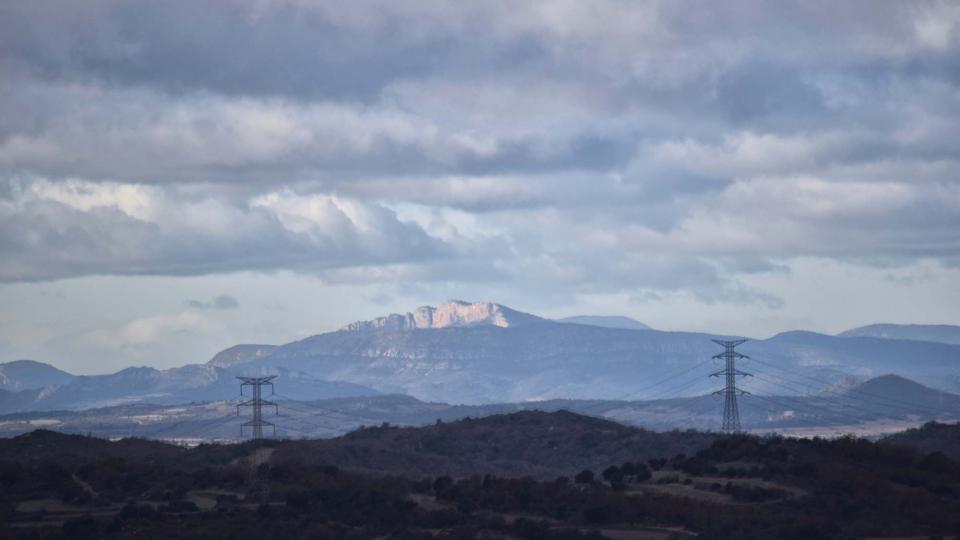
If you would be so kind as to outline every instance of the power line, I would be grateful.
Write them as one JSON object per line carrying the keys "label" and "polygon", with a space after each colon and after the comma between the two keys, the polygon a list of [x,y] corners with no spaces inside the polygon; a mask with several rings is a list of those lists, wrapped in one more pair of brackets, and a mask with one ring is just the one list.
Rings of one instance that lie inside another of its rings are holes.
{"label": "power line", "polygon": [[[851,388],[846,392],[846,397],[853,399],[857,399],[857,395],[868,397],[877,400],[900,404],[905,407],[909,407],[911,411],[918,409],[923,409],[940,414],[945,413],[957,414],[957,410],[940,409],[921,404],[903,400],[890,396],[884,396],[870,393],[858,388]],[[830,383],[806,374],[792,371],[757,359],[757,361],[779,371],[792,375],[810,380],[822,385],[830,386]],[[867,402],[865,398],[860,398],[862,402]],[[807,386],[814,388],[813,386],[808,384]]]}
{"label": "power line", "polygon": [[[781,384],[758,375],[758,378],[787,389],[793,392],[798,392],[811,398],[834,402],[840,406],[855,409],[873,416],[883,412],[866,408],[857,405],[858,403],[867,407],[884,407],[892,414],[916,414],[918,410],[936,415],[951,414],[957,414],[957,412],[937,409],[881,396],[872,396],[874,400],[864,398],[849,392],[841,396],[832,396],[826,395],[810,396],[808,390],[798,389],[795,385],[814,390],[820,389],[809,384],[796,381],[791,381],[784,378],[770,375],[781,381]],[[875,400],[887,400],[887,403],[879,402]],[[789,374],[786,370],[780,369],[782,371]]]}
{"label": "power line", "polygon": [[[704,366],[710,362],[710,358],[690,366],[670,373],[665,377],[640,389],[629,392],[613,398],[605,399],[598,399],[599,403],[578,410],[582,414],[593,414],[609,406],[610,403],[620,401],[628,401],[636,395],[658,387],[664,383],[671,381]],[[643,401],[651,401],[662,398],[667,394],[678,393],[692,386],[703,379],[698,375],[696,379],[687,384],[671,387],[643,398]]]}
{"label": "power line", "polygon": [[870,415],[875,415],[877,412],[848,403],[843,403],[842,401],[826,396],[812,396],[806,393],[802,388],[800,389],[785,381],[781,380],[779,383],[762,375],[757,375],[756,378],[785,389],[792,392],[799,392],[801,396],[807,399],[819,399],[833,403],[842,407],[848,407]]}

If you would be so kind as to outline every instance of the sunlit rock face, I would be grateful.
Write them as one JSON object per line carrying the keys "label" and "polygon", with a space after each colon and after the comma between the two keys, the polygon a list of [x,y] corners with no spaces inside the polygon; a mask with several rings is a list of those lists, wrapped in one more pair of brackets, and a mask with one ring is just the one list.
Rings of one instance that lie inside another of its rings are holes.
{"label": "sunlit rock face", "polygon": [[488,302],[471,303],[458,300],[451,300],[437,307],[423,306],[404,314],[393,314],[368,321],[359,321],[348,325],[342,330],[353,331],[380,330],[396,331],[431,328],[466,327],[489,325],[507,328],[544,320],[539,317],[513,310],[499,304]]}

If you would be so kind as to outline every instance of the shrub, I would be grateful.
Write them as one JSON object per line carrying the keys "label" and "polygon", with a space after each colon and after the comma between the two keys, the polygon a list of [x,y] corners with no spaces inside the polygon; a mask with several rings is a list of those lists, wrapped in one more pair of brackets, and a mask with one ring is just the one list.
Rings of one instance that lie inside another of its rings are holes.
{"label": "shrub", "polygon": [[624,475],[620,468],[616,466],[610,466],[601,473],[604,479],[610,482],[617,481],[622,481]]}
{"label": "shrub", "polygon": [[593,482],[594,478],[594,474],[593,471],[587,469],[580,472],[574,477],[576,483],[581,484],[585,484]]}

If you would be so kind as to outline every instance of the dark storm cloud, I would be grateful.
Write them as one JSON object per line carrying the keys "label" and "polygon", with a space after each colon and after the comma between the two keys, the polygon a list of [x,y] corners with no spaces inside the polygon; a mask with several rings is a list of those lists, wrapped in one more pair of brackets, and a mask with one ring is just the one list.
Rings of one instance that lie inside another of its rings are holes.
{"label": "dark storm cloud", "polygon": [[465,46],[459,29],[436,26],[425,32],[417,28],[425,23],[416,16],[377,14],[375,6],[369,22],[337,20],[337,11],[351,11],[352,7],[330,5],[322,10],[301,2],[172,1],[166,2],[101,0],[82,4],[42,0],[33,4],[10,4],[3,10],[2,29],[8,65],[50,80],[81,81],[98,80],[110,85],[155,87],[176,95],[201,90],[232,95],[267,95],[309,99],[330,98],[364,101],[374,99],[386,85],[398,79],[422,77],[438,69],[480,68],[507,69],[538,55],[536,44],[519,36],[489,49]]}
{"label": "dark storm cloud", "polygon": [[0,275],[4,280],[40,280],[92,274],[192,274],[285,268],[321,273],[333,281],[496,281],[591,292],[689,290],[703,302],[780,304],[777,297],[739,284],[738,276],[782,270],[794,257],[815,256],[882,264],[927,258],[956,260],[960,147],[960,9],[951,3],[590,2],[246,2],[121,2],[104,0],[86,3],[41,1],[5,4],[0,10]]}
{"label": "dark storm cloud", "polygon": [[[765,128],[776,127],[783,129],[795,129],[823,121],[828,110],[821,92],[813,85],[803,79],[802,72],[775,65],[745,64],[736,67],[721,75],[717,80],[715,105],[727,114],[734,125],[761,126]],[[778,122],[785,122],[784,126],[777,126]]]}

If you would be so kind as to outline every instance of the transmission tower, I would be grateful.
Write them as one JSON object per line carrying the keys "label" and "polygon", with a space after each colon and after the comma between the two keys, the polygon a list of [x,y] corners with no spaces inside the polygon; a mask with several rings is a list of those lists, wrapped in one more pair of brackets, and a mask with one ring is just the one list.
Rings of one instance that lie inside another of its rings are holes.
{"label": "transmission tower", "polygon": [[241,395],[245,397],[244,392],[244,387],[249,386],[253,389],[253,395],[251,399],[237,403],[237,415],[239,416],[241,406],[251,406],[253,409],[253,420],[245,422],[241,426],[241,438],[244,434],[243,427],[253,427],[252,439],[263,439],[263,426],[270,426],[273,430],[275,436],[275,424],[262,420],[262,410],[263,406],[271,406],[275,407],[275,414],[278,414],[278,408],[276,403],[262,399],[262,387],[269,385],[271,389],[271,396],[273,393],[273,384],[271,381],[277,376],[255,377],[247,377],[239,376],[236,378],[242,381],[240,389]]}
{"label": "transmission tower", "polygon": [[737,400],[738,394],[748,394],[736,387],[737,376],[751,376],[751,374],[736,369],[736,359],[750,358],[734,350],[739,345],[747,341],[746,339],[728,341],[724,340],[712,340],[716,343],[724,347],[724,352],[713,356],[714,359],[722,359],[725,363],[724,368],[709,375],[713,377],[725,376],[725,387],[713,393],[723,395],[723,419],[721,431],[725,433],[739,433],[741,429]]}

